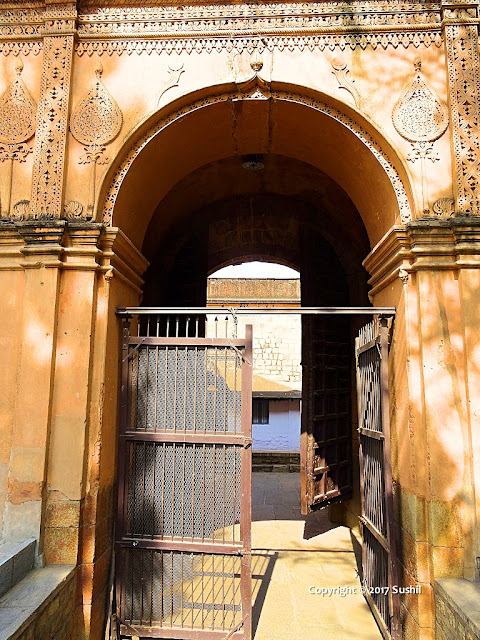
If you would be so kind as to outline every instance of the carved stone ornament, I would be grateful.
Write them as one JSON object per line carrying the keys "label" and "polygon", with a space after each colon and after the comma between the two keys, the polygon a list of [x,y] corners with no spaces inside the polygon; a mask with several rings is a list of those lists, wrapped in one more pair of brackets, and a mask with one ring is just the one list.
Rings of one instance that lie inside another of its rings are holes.
{"label": "carved stone ornament", "polygon": [[13,210],[13,219],[18,221],[22,221],[28,219],[29,215],[29,209],[30,201],[26,200],[21,200],[14,205]]}
{"label": "carved stone ornament", "polygon": [[122,114],[117,104],[105,88],[101,80],[103,69],[101,62],[95,71],[97,79],[94,86],[73,112],[70,125],[71,132],[75,139],[85,146],[93,145],[98,146],[104,146],[113,140],[120,132],[123,121]]}
{"label": "carved stone ornament", "polygon": [[97,79],[94,86],[73,112],[70,125],[71,132],[75,139],[83,145],[85,153],[79,160],[80,164],[92,165],[90,180],[90,191],[87,217],[91,217],[95,206],[96,172],[97,165],[107,164],[109,160],[105,155],[106,145],[115,139],[121,129],[123,122],[122,112],[116,102],[106,89],[101,80],[103,67],[100,61],[95,71]]}
{"label": "carved stone ornament", "polygon": [[10,145],[14,145],[25,142],[31,138],[35,133],[37,105],[20,77],[23,68],[23,64],[20,59],[16,67],[17,77],[0,98],[0,142]]}
{"label": "carved stone ornament", "polygon": [[69,201],[64,208],[64,215],[67,220],[81,220],[83,211],[84,208],[82,204],[76,201]]}
{"label": "carved stone ornament", "polygon": [[415,71],[413,80],[406,88],[394,107],[392,115],[393,123],[398,133],[412,144],[412,152],[407,155],[407,160],[413,163],[419,158],[421,166],[422,188],[422,213],[426,216],[430,215],[428,199],[426,169],[425,162],[427,158],[432,162],[439,160],[439,156],[433,153],[433,143],[445,132],[448,125],[448,114],[447,109],[434,92],[426,83],[421,72],[421,60],[417,57],[414,61],[414,67]]}
{"label": "carved stone ornament", "polygon": [[45,37],[43,47],[44,52],[41,82],[41,94],[38,112],[38,121],[35,142],[30,217],[34,219],[61,219],[63,210],[64,171],[70,97],[70,92],[74,36],[65,34]]}
{"label": "carved stone ornament", "polygon": [[175,87],[179,85],[181,75],[184,73],[184,66],[183,64],[177,69],[169,66],[168,71],[168,79],[165,80],[161,88],[157,102],[158,105],[161,99],[166,92],[170,89]]}
{"label": "carved stone ornament", "polygon": [[333,69],[332,73],[334,74],[338,82],[339,88],[343,89],[350,93],[354,101],[355,105],[358,109],[361,107],[361,99],[357,89],[353,85],[354,79],[350,80],[347,79],[347,75],[350,71],[346,61],[340,56],[332,60],[331,64]]}
{"label": "carved stone ornament", "polygon": [[10,213],[13,176],[13,161],[24,162],[33,149],[26,142],[35,134],[37,105],[20,77],[23,70],[23,62],[19,59],[16,66],[17,77],[0,98],[0,162],[8,161],[7,176],[7,189],[6,196],[2,201],[1,213],[2,217],[9,217]]}
{"label": "carved stone ornament", "polygon": [[454,216],[455,212],[455,203],[453,198],[444,197],[437,200],[433,205],[433,210],[434,214],[440,217],[449,217]]}
{"label": "carved stone ornament", "polygon": [[406,88],[394,107],[392,116],[394,125],[398,133],[407,140],[413,143],[429,143],[438,139],[445,131],[448,125],[448,113],[446,108],[426,82],[421,71],[421,60],[417,57],[414,63],[415,72],[413,80]]}
{"label": "carved stone ornament", "polygon": [[145,3],[124,0],[115,2],[101,2],[97,0],[82,0],[79,7],[77,55],[120,55],[183,52],[251,52],[259,36],[265,39],[265,46],[270,50],[343,50],[357,48],[418,47],[442,46],[440,5],[435,3],[395,0],[354,0],[347,2],[266,2],[261,5],[261,11],[245,11],[246,3],[209,3],[201,2],[183,3],[155,0]]}
{"label": "carved stone ornament", "polygon": [[[478,43],[478,24],[448,24],[445,29],[449,82],[449,92],[451,112],[453,145],[455,156],[455,191],[457,215],[480,215],[480,59]],[[466,16],[470,20],[478,21],[476,5],[467,9],[460,7],[452,8],[448,13],[448,19],[464,20]]]}

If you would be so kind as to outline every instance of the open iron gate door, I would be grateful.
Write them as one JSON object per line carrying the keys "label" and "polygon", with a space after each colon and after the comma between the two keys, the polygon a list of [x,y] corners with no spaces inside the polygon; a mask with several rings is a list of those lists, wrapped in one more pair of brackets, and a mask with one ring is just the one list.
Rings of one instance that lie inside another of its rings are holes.
{"label": "open iron gate door", "polygon": [[373,320],[362,328],[356,340],[356,355],[360,453],[360,480],[362,512],[361,518],[362,532],[362,577],[364,593],[384,637],[396,640],[398,636],[398,596],[393,593],[392,587],[397,584],[395,535],[393,515],[392,478],[390,451],[389,403],[388,396],[388,319],[380,317]]}
{"label": "open iron gate door", "polygon": [[119,454],[119,496],[116,529],[116,613],[122,634],[154,638],[251,640],[251,449],[252,329],[247,325],[245,339],[199,338],[198,317],[194,337],[179,337],[178,322],[175,337],[160,337],[160,333],[171,335],[163,320],[138,321],[138,336],[130,335],[129,320],[124,321],[123,338],[122,397]]}

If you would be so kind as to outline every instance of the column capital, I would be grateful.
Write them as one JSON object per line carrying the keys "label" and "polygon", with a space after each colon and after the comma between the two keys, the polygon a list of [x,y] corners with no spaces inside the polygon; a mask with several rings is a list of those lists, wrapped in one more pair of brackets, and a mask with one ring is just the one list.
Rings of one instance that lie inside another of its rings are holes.
{"label": "column capital", "polygon": [[372,288],[369,295],[374,295],[398,277],[405,279],[406,274],[422,270],[437,271],[441,270],[480,269],[480,217],[472,216],[446,219],[424,220],[416,220],[400,226],[394,226],[371,251],[364,261],[363,264],[371,276],[369,283]]}

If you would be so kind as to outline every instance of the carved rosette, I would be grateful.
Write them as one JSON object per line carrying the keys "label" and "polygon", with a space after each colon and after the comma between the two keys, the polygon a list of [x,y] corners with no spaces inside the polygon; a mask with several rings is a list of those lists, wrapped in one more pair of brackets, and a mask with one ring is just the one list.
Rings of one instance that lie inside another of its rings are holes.
{"label": "carved rosette", "polygon": [[425,81],[421,69],[421,61],[417,58],[414,63],[415,73],[412,81],[406,88],[394,107],[392,117],[395,128],[402,137],[412,143],[413,153],[406,158],[413,162],[418,158],[427,157],[433,162],[439,158],[433,154],[433,142],[443,135],[448,125],[448,114],[445,106]]}
{"label": "carved rosette", "polygon": [[101,78],[103,71],[103,67],[100,62],[95,72],[97,81],[73,112],[70,124],[70,130],[74,138],[84,146],[85,154],[80,157],[79,164],[93,164],[90,182],[90,191],[87,217],[92,217],[95,203],[96,166],[108,163],[109,159],[105,155],[106,145],[113,141],[120,132],[123,122],[122,113],[118,105],[102,83]]}

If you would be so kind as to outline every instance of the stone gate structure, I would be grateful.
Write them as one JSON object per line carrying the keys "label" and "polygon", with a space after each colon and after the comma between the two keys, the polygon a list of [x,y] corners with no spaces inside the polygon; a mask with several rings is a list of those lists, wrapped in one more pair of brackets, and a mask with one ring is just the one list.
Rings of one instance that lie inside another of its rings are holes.
{"label": "stone gate structure", "polygon": [[[448,579],[465,580],[469,588],[478,580],[480,549],[480,327],[478,310],[480,251],[480,80],[478,39],[479,9],[476,0],[421,2],[370,0],[347,2],[222,2],[154,0],[2,0],[0,11],[0,302],[1,316],[0,531],[3,541],[38,540],[37,564],[76,566],[73,638],[102,638],[111,550],[115,493],[120,331],[115,308],[136,304],[204,305],[205,277],[216,269],[241,258],[273,259],[301,269],[303,304],[372,304],[397,307],[390,354],[392,448],[398,542],[403,584],[423,587],[402,599],[400,624],[405,638],[435,638],[435,616],[454,616],[458,601],[447,599]],[[358,526],[354,499],[343,515],[350,526]]]}

